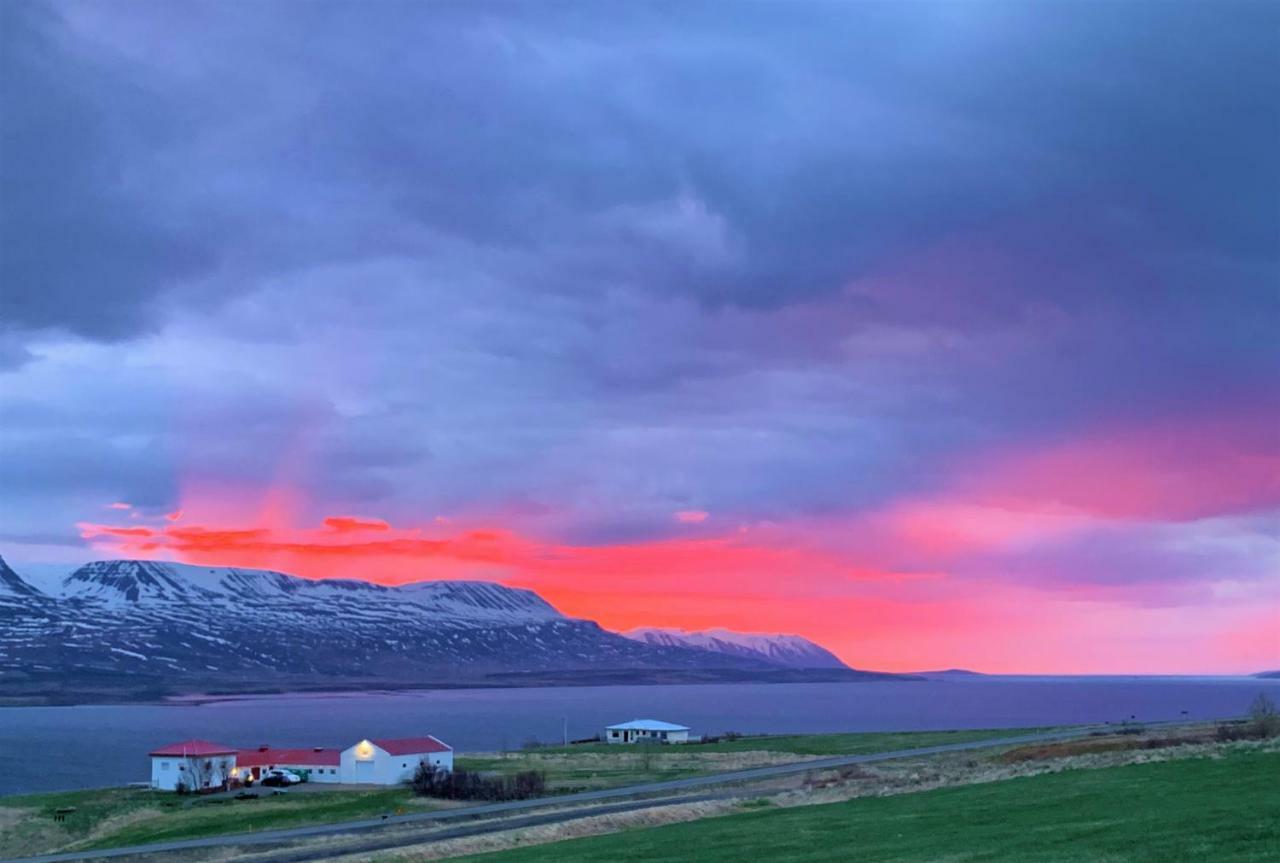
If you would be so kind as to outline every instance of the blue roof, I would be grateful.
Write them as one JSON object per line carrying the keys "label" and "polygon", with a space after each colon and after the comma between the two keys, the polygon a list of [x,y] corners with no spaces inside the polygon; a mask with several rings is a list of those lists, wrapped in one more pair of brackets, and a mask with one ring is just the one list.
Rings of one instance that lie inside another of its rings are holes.
{"label": "blue roof", "polygon": [[608,726],[607,730],[634,730],[657,731],[689,731],[688,727],[684,726],[650,719],[636,719],[625,723]]}

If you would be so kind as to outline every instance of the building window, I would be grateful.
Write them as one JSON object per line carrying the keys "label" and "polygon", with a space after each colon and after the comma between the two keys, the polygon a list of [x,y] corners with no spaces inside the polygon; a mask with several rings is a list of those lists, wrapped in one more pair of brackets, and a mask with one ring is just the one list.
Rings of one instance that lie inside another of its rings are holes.
{"label": "building window", "polygon": [[166,761],[162,761],[160,764],[160,768],[162,771],[166,771],[170,769],[170,763]]}

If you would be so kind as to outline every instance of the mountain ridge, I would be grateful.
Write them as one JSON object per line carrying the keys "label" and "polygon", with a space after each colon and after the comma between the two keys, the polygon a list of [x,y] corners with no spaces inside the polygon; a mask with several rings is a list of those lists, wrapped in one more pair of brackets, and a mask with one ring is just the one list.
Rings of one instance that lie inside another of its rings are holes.
{"label": "mountain ridge", "polygon": [[846,664],[828,650],[802,636],[786,634],[746,633],[720,628],[692,631],[675,628],[641,627],[620,633],[631,639],[656,646],[693,647],[725,655],[759,659],[782,667],[797,668],[849,668]]}
{"label": "mountain ridge", "polygon": [[[546,681],[579,675],[611,681],[627,677],[704,679],[722,672],[733,676],[770,675],[787,666],[757,655],[725,653],[686,645],[643,643],[606,630],[593,621],[566,617],[536,593],[491,582],[425,581],[392,587],[351,579],[306,579],[274,571],[130,560],[96,561],[77,568],[60,580],[58,592],[41,593],[0,559],[0,699],[41,688],[52,693],[74,680],[109,688],[117,685],[165,694],[333,686],[360,688]],[[860,679],[880,679],[880,674],[830,667],[824,673]]]}

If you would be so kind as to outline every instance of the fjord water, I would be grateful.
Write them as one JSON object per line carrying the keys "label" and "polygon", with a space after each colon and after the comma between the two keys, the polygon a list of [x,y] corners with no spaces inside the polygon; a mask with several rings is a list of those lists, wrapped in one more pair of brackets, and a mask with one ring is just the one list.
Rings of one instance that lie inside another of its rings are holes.
{"label": "fjord water", "polygon": [[362,739],[435,734],[462,752],[520,748],[526,741],[560,742],[566,724],[570,738],[592,736],[608,724],[635,718],[656,718],[690,725],[696,733],[803,733],[1013,727],[1109,722],[1241,717],[1260,691],[1280,702],[1280,681],[1235,677],[968,677],[912,682],[566,687],[269,696],[191,704],[0,708],[0,795],[116,785],[148,778],[147,751],[160,745],[197,737],[248,749],[263,744],[293,747],[348,746]]}

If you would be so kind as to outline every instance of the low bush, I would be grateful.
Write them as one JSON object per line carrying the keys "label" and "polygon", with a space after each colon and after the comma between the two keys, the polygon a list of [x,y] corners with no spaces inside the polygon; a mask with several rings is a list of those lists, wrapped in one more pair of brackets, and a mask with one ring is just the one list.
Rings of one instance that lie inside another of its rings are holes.
{"label": "low bush", "polygon": [[1253,732],[1259,738],[1269,738],[1280,734],[1280,712],[1275,704],[1267,695],[1260,693],[1251,704],[1249,714]]}
{"label": "low bush", "polygon": [[463,769],[448,771],[422,763],[415,772],[410,784],[414,793],[418,796],[458,800],[504,801],[526,799],[543,795],[546,789],[545,772],[529,770],[509,775],[490,775]]}

